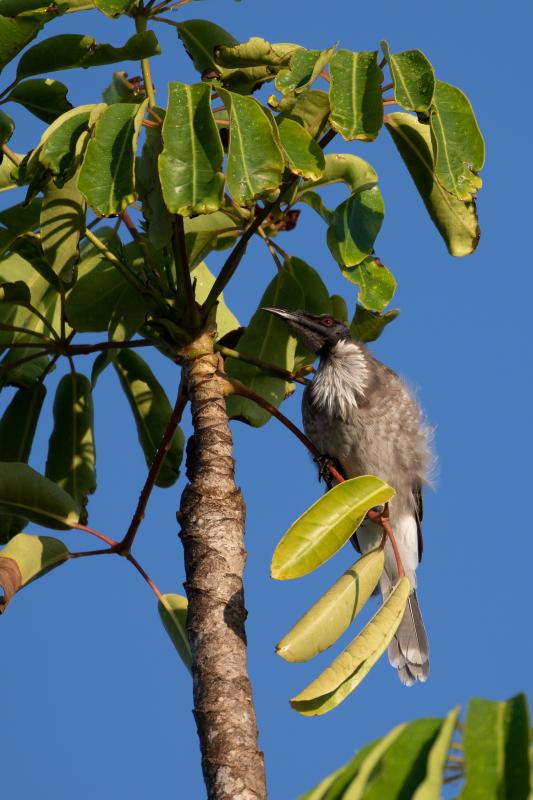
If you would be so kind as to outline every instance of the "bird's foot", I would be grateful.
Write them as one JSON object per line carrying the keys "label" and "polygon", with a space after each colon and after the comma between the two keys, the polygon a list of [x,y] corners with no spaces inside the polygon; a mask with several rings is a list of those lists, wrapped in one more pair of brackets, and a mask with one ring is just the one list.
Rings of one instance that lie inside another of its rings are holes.
{"label": "bird's foot", "polygon": [[327,455],[324,455],[319,457],[313,458],[318,467],[318,478],[319,482],[323,480],[328,489],[332,489],[335,484],[335,481],[332,476],[329,467],[333,466],[337,468],[337,462],[331,457]]}

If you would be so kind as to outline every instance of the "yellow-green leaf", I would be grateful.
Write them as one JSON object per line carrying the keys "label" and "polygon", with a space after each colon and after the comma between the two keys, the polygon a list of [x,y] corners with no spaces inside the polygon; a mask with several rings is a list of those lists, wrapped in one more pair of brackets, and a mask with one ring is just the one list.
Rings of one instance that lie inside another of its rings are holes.
{"label": "yellow-green leaf", "polygon": [[435,79],[433,67],[424,54],[419,50],[408,50],[395,54],[391,54],[387,42],[383,41],[381,45],[384,55],[388,62],[394,86],[394,94],[396,102],[407,110],[425,112],[429,110],[433,96],[435,85]]}
{"label": "yellow-green leaf", "polygon": [[79,240],[85,229],[86,201],[77,186],[77,173],[59,188],[52,180],[45,187],[40,219],[41,225],[41,241],[44,254],[48,263],[58,277],[67,285],[71,285],[75,279],[76,271],[76,265],[79,259]]}
{"label": "yellow-green leaf", "polygon": [[282,119],[278,124],[280,139],[289,169],[295,174],[310,180],[318,180],[322,175],[325,165],[325,160],[322,150],[310,134],[296,121],[289,119]]}
{"label": "yellow-green leaf", "polygon": [[384,551],[378,548],[367,553],[354,564],[341,577],[305,614],[276,646],[276,652],[287,661],[294,662],[306,661],[328,648],[341,636],[364,606],[378,583],[384,567]]}
{"label": "yellow-green leaf", "polygon": [[[199,262],[191,271],[191,277],[195,284],[195,296],[198,303],[201,304],[206,300],[210,290],[215,282],[215,277],[204,262]],[[224,300],[223,293],[218,298],[216,309],[216,321],[217,339],[221,338],[226,334],[233,330],[239,328],[240,323],[226,304]]]}
{"label": "yellow-green leaf", "polygon": [[428,756],[426,774],[424,780],[419,785],[411,800],[440,800],[445,768],[452,739],[455,732],[460,706],[456,706],[447,716],[442,723],[439,733],[431,748]]}
{"label": "yellow-green leaf", "polygon": [[63,542],[54,538],[45,536],[35,536],[19,533],[0,551],[0,585],[3,589],[3,595],[0,595],[0,613],[3,613],[15,593],[29,583],[67,560],[70,554]]}
{"label": "yellow-green leaf", "polygon": [[272,559],[271,568],[272,577],[281,580],[295,578],[308,574],[330,558],[347,542],[363,521],[367,512],[375,506],[389,501],[395,494],[394,489],[375,476],[367,475],[347,480],[333,488],[313,504],[289,529],[277,546]]}
{"label": "yellow-green leaf", "polygon": [[330,122],[333,129],[341,134],[346,141],[356,140],[371,141],[377,137],[383,121],[383,107],[381,89],[383,74],[378,64],[376,51],[353,52],[346,50],[339,50],[331,60],[330,71],[330,103],[331,107]]}
{"label": "yellow-green leaf", "polygon": [[158,607],[159,614],[165,629],[176,649],[185,666],[190,672],[192,661],[192,656],[189,643],[186,624],[188,603],[186,598],[180,595],[174,594],[164,594],[159,598]]}
{"label": "yellow-green leaf", "polygon": [[79,504],[66,492],[54,483],[24,463],[12,462],[0,462],[0,513],[18,514],[37,524],[47,527],[61,530],[71,528],[79,522],[81,511]]}
{"label": "yellow-green leaf", "polygon": [[291,706],[302,715],[307,716],[321,715],[335,708],[358,686],[387,648],[403,617],[410,590],[409,580],[404,576],[399,582],[379,610],[355,639],[310,685],[291,700]]}

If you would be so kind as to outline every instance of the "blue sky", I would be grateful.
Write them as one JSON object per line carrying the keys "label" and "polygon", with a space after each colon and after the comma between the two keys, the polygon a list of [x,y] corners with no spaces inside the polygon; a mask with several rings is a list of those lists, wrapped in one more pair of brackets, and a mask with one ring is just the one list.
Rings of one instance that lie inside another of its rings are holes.
{"label": "blue sky", "polygon": [[[350,757],[362,744],[417,716],[439,716],[475,695],[499,700],[531,688],[531,537],[528,518],[531,419],[530,203],[530,118],[528,88],[531,10],[525,2],[489,3],[451,1],[437,5],[410,0],[364,4],[335,0],[321,6],[302,2],[190,2],[174,19],[207,17],[245,41],[251,35],[322,49],[336,42],[351,50],[375,49],[384,37],[394,51],[418,47],[431,59],[439,78],[461,87],[471,99],[486,140],[487,156],[479,205],[483,238],[475,255],[452,260],[428,218],[404,166],[385,132],[374,145],[334,142],[327,152],[354,152],[369,160],[378,171],[387,212],[376,250],[399,281],[393,304],[402,313],[371,349],[414,387],[432,425],[439,464],[434,491],[425,493],[425,557],[419,573],[420,599],[431,643],[431,676],[426,685],[405,689],[384,659],[341,707],[322,718],[300,718],[287,704],[331,659],[330,652],[306,665],[285,664],[274,653],[274,645],[306,607],[355,559],[347,547],[311,577],[279,584],[269,578],[271,551],[288,526],[321,492],[308,454],[275,420],[259,431],[233,424],[238,480],[248,505],[246,590],[250,668],[271,798],[292,800]],[[196,798],[205,797],[193,717],[190,680],[161,628],[151,593],[125,561],[107,558],[78,560],[21,592],[0,621],[2,664],[2,790],[7,798],[31,799]],[[127,405],[110,370],[101,377],[95,397],[99,487],[90,504],[90,524],[118,539],[126,528],[146,472]],[[155,491],[135,551],[162,590],[182,592],[183,566],[175,516],[184,478],[173,489]],[[325,229],[310,209],[304,208],[296,231],[280,236],[281,246],[318,268],[331,290],[344,295],[352,312],[355,302],[354,287],[342,279],[325,245]],[[226,298],[234,313],[246,324],[275,268],[262,242],[252,245]],[[164,54],[152,63],[160,103],[168,80],[196,79],[172,28],[157,27]],[[129,22],[114,23],[96,13],[70,16],[48,26],[45,35],[79,31],[119,45],[131,34]],[[53,75],[69,85],[72,103],[94,103],[111,78],[112,68]],[[23,110],[13,111],[19,125],[11,145],[20,152],[33,145],[44,126]],[[51,387],[30,463],[44,469],[53,393]],[[177,376],[161,357],[156,359],[158,373],[170,393],[176,390]],[[294,421],[300,420],[299,392],[283,408]],[[74,531],[64,539],[75,548],[92,544]],[[78,368],[90,374],[90,359],[79,359]],[[8,85],[11,72],[6,68],[0,86]],[[3,194],[1,203],[12,204],[15,195]]]}

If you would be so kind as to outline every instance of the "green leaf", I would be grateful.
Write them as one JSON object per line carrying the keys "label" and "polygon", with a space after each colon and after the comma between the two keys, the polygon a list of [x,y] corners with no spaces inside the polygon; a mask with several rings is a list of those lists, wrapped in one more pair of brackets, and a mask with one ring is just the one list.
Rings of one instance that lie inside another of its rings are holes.
{"label": "green leaf", "polygon": [[383,107],[381,89],[383,74],[378,64],[376,51],[353,52],[346,50],[339,50],[333,57],[330,67],[330,103],[331,107],[330,122],[333,129],[341,134],[346,141],[356,140],[371,141],[377,137],[383,121]]}
{"label": "green leaf", "polygon": [[119,102],[133,102],[142,103],[146,98],[147,94],[140,77],[128,79],[128,73],[124,71],[118,71],[114,73],[111,84],[103,91],[102,96],[103,101],[109,105]]}
{"label": "green leaf", "polygon": [[234,219],[222,210],[208,215],[201,215],[197,217],[184,219],[185,236],[189,265],[192,269],[196,266],[213,250],[223,250],[235,244],[236,236],[240,231]]}
{"label": "green leaf", "polygon": [[291,57],[289,68],[281,70],[278,74],[275,81],[276,88],[283,94],[293,93],[298,94],[302,92],[314,82],[332,58],[336,48],[334,45],[333,47],[322,51],[318,50],[308,50],[304,48],[298,48]]}
{"label": "green leaf", "polygon": [[5,101],[11,101],[20,104],[42,121],[51,123],[64,113],[73,108],[67,97],[68,88],[64,83],[49,79],[30,79],[20,83],[10,92]]}
{"label": "green leaf", "polygon": [[6,16],[0,16],[0,73],[6,64],[10,62],[36,35],[50,17],[46,12],[25,15],[18,18],[12,18],[10,15]]}
{"label": "green leaf", "polygon": [[214,56],[218,66],[233,69],[260,66],[280,67],[288,64],[292,55],[298,46],[294,44],[284,43],[272,44],[259,37],[252,37],[246,42],[237,44],[233,46],[222,45],[215,47]]}
{"label": "green leaf", "polygon": [[94,0],[94,5],[104,14],[111,17],[117,17],[128,11],[130,7],[134,4],[135,0]]}
{"label": "green leaf", "polygon": [[310,189],[335,183],[344,182],[353,193],[376,186],[378,182],[378,176],[373,167],[363,159],[351,154],[327,154],[325,158],[325,164],[322,176],[317,180],[307,181],[302,184],[302,194]]}
{"label": "green leaf", "polygon": [[[50,10],[50,5],[47,5],[47,0],[0,0],[0,14],[13,17],[25,14],[30,11],[46,8],[49,17],[53,19],[54,15]],[[67,13],[80,10],[85,10],[94,8],[94,4],[93,0],[61,0],[54,4],[55,13]]]}
{"label": "green leaf", "polygon": [[274,135],[273,122],[270,115],[255,99],[220,90],[219,94],[230,114],[230,138],[226,171],[228,187],[235,202],[240,205],[251,205],[258,198],[270,195],[280,186],[283,177],[284,159],[279,145]]}
{"label": "green leaf", "polygon": [[271,564],[271,577],[280,580],[291,579],[304,576],[328,560],[347,542],[364,520],[367,512],[375,506],[389,501],[395,494],[394,489],[375,476],[365,475],[342,482],[337,485],[318,500],[293,523],[276,547]]}
{"label": "green leaf", "polygon": [[77,502],[66,492],[54,483],[24,463],[8,462],[0,462],[0,513],[18,514],[39,525],[56,529],[68,529],[76,525],[80,520],[81,509]]}
{"label": "green leaf", "polygon": [[[200,305],[204,303],[215,281],[215,277],[204,262],[200,262],[191,271],[191,277],[195,284],[195,292],[196,300]],[[224,301],[223,293],[218,298],[216,310],[216,321],[217,339],[221,338],[231,331],[239,328],[239,322]]]}
{"label": "green leaf", "polygon": [[350,332],[354,338],[364,342],[370,342],[376,340],[381,334],[386,326],[394,320],[400,313],[398,309],[393,309],[383,314],[365,309],[362,305],[357,304],[355,314],[350,324]]}
{"label": "green leaf", "polygon": [[134,169],[137,142],[147,102],[140,104],[132,103],[114,104],[106,109],[97,123],[94,136],[89,142],[78,180],[78,187],[93,209],[102,216],[111,216],[119,213],[135,200]]}
{"label": "green leaf", "polygon": [[359,286],[359,300],[364,307],[370,310],[381,311],[388,305],[396,290],[396,280],[390,271],[376,257],[368,256],[358,266],[341,269],[343,275],[351,282]]}
{"label": "green leaf", "polygon": [[321,178],[325,165],[325,160],[322,150],[309,133],[296,121],[289,119],[281,119],[278,126],[281,143],[290,171],[306,179],[317,180]]}
{"label": "green leaf", "polygon": [[381,47],[389,66],[394,86],[394,94],[396,102],[408,111],[427,112],[430,108],[435,87],[435,79],[434,70],[430,62],[420,50],[408,50],[395,54],[391,54],[387,42],[382,40]]}
{"label": "green leaf", "polygon": [[451,255],[458,256],[468,255],[476,249],[480,234],[474,202],[460,200],[444,189],[435,174],[433,162],[433,151],[429,127],[418,122],[412,115],[405,113],[395,113],[386,116],[386,126],[412,177],[432,220],[442,236]]}
{"label": "green leaf", "polygon": [[[285,268],[295,279],[302,290],[303,302],[300,308],[312,314],[331,314],[331,303],[328,291],[318,272],[304,261],[294,256],[291,256],[285,260]],[[316,358],[316,354],[306,349],[304,345],[298,341],[296,347],[293,370],[297,370],[306,365],[313,362]]]}
{"label": "green leaf", "polygon": [[214,57],[215,48],[223,45],[232,47],[240,43],[229,33],[219,26],[206,20],[194,19],[177,24],[178,34],[188,54],[191,58],[195,67],[200,74],[211,72],[224,75],[224,71],[217,67]]}
{"label": "green leaf", "polygon": [[460,89],[442,81],[436,81],[430,118],[430,124],[434,155],[436,177],[447,190],[461,200],[471,200],[482,186],[482,182],[477,174],[483,167],[485,155],[485,145],[470,102]]}
{"label": "green leaf", "polygon": [[455,731],[460,708],[458,705],[447,716],[442,722],[440,729],[428,755],[426,774],[413,795],[413,800],[440,800],[444,774],[451,742]]}
{"label": "green leaf", "polygon": [[365,770],[369,770],[366,765],[374,753],[381,754],[391,741],[398,735],[404,726],[402,725],[395,729],[382,739],[375,740],[361,749],[348,763],[328,776],[315,788],[301,796],[299,800],[350,800],[344,793],[345,789],[352,786],[352,781],[365,763]]}
{"label": "green leaf", "polygon": [[174,594],[164,594],[159,598],[158,605],[158,609],[161,620],[165,629],[176,649],[185,666],[190,672],[192,663],[192,656],[189,643],[186,625],[188,603],[186,598],[180,595]]}
{"label": "green leaf", "polygon": [[[403,617],[410,591],[410,585],[407,577],[402,577],[385,602],[350,645],[305,689],[290,701],[292,708],[305,716],[313,716],[325,714],[340,704],[361,682],[388,647]],[[391,797],[386,794],[374,796],[374,800],[385,797]]]}
{"label": "green leaf", "polygon": [[338,640],[364,606],[377,585],[384,568],[384,551],[379,548],[367,553],[354,564],[335,583],[301,618],[276,646],[276,652],[288,662],[299,662],[309,660],[328,648]]}
{"label": "green leaf", "polygon": [[0,613],[3,613],[16,592],[32,581],[43,575],[66,561],[70,555],[66,546],[61,541],[51,537],[43,536],[32,536],[20,533],[11,540],[0,552],[0,585],[3,589],[3,596],[0,596]]}
{"label": "green leaf", "polygon": [[[288,326],[281,320],[262,310],[263,306],[281,307],[293,310],[303,308],[303,293],[298,283],[288,269],[281,269],[270,283],[260,301],[259,310],[255,312],[244,334],[239,341],[239,352],[250,355],[288,370],[293,370],[296,347],[296,338],[292,335]],[[225,368],[228,375],[241,382],[275,406],[279,406],[289,392],[291,385],[285,380],[269,374],[259,368],[242,361],[227,358]],[[260,427],[270,419],[270,413],[247,398],[232,395],[226,400],[228,413],[231,418],[237,418],[255,427]]]}
{"label": "green leaf", "polygon": [[[156,249],[160,249],[168,244],[173,234],[173,218],[166,206],[164,201],[158,169],[158,160],[163,148],[162,132],[160,127],[150,128],[145,130],[145,139],[140,156],[136,160],[136,176],[135,180],[136,190],[142,202],[144,218],[148,221],[148,234],[150,241]],[[156,106],[155,111],[161,119],[165,118],[165,110]],[[186,225],[188,220],[184,220]]]}
{"label": "green leaf", "polygon": [[49,442],[45,473],[47,477],[67,492],[84,509],[81,522],[86,523],[87,515],[85,510],[88,500],[88,495],[94,493],[96,486],[94,432],[94,415],[90,380],[80,373],[67,373],[60,381],[57,388],[53,408],[54,426]]}
{"label": "green leaf", "polygon": [[504,703],[478,699],[471,700],[468,706],[463,735],[466,772],[466,783],[460,795],[460,800],[500,800],[500,798],[512,798],[512,800],[528,800],[530,796],[530,767],[529,763],[530,739],[530,724],[525,694],[519,694]]}
{"label": "green leaf", "polygon": [[[172,408],[164,391],[146,362],[132,350],[120,350],[113,363],[134,417],[141,446],[143,450],[147,466],[151,466],[162,437],[170,420]],[[183,431],[178,427],[167,452],[156,482],[157,486],[165,488],[174,484],[178,477],[183,453],[184,440]]]}
{"label": "green leaf", "polygon": [[321,90],[306,90],[300,94],[287,96],[283,98],[279,105],[274,97],[269,99],[269,103],[273,101],[273,107],[281,110],[276,120],[290,119],[300,124],[313,138],[317,139],[323,131],[328,121],[330,111],[329,94]]}
{"label": "green leaf", "polygon": [[4,283],[0,285],[0,302],[7,303],[11,303],[17,305],[27,306],[31,301],[31,295],[29,287],[22,281],[17,281],[10,283]]}
{"label": "green leaf", "polygon": [[[10,139],[12,135],[15,128],[15,124],[11,117],[4,112],[0,108],[0,145],[7,143]],[[12,163],[7,158],[7,156],[3,155],[3,160],[7,159],[8,163]]]}
{"label": "green leaf", "polygon": [[16,168],[14,164],[5,156],[0,164],[0,192],[8,190],[16,187],[16,182],[12,175]]}
{"label": "green leaf", "polygon": [[102,104],[96,105],[79,106],[65,113],[51,124],[41,139],[40,150],[38,157],[40,163],[54,175],[62,175],[71,169],[74,162],[76,151],[76,146],[83,132],[88,129],[91,113],[102,110],[106,107]]}
{"label": "green leaf", "polygon": [[98,44],[92,36],[77,34],[64,34],[48,38],[35,45],[25,52],[19,61],[17,71],[17,79],[42,73],[74,68],[86,68],[111,64],[126,61],[136,61],[159,54],[160,48],[155,34],[150,30],[133,35],[123,47],[116,48],[108,44]]}
{"label": "green leaf", "polygon": [[11,246],[17,237],[24,233],[34,230],[38,227],[41,204],[41,200],[35,200],[26,205],[21,203],[15,205],[0,212],[0,255],[6,252]]}
{"label": "green leaf", "polygon": [[337,295],[333,295],[330,297],[331,307],[331,313],[334,319],[338,320],[342,322],[346,325],[348,325],[348,310],[347,305],[345,299],[341,296]]}
{"label": "green leaf", "polygon": [[51,180],[45,188],[40,218],[41,226],[41,239],[43,251],[48,263],[56,275],[67,285],[72,284],[75,279],[76,271],[75,267],[79,259],[79,240],[85,229],[85,223],[86,205],[85,200],[77,188],[77,173],[59,188]]}
{"label": "green leaf", "polygon": [[164,148],[159,157],[159,172],[164,200],[169,212],[186,216],[209,213],[218,210],[222,204],[225,179],[221,170],[224,153],[219,133],[210,106],[210,87],[201,83],[191,85],[175,82],[169,84],[169,100],[162,131]]}
{"label": "green leaf", "polygon": [[384,205],[382,196],[377,186],[354,193],[337,207],[329,225],[327,236],[328,247],[340,267],[350,267],[359,265],[373,250],[375,240],[380,230],[384,215]]}
{"label": "green leaf", "polygon": [[[5,411],[0,421],[0,451],[4,462],[22,462],[27,463],[30,454],[36,428],[46,393],[46,387],[42,384],[37,384],[30,388],[18,389]],[[26,519],[5,514],[1,514],[0,519],[0,543],[4,544],[17,533],[24,528],[27,523]]]}

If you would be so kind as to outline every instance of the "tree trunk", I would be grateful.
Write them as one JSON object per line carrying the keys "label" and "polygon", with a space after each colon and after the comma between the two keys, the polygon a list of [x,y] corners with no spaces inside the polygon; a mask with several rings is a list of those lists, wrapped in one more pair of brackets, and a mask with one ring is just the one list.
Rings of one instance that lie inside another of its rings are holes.
{"label": "tree trunk", "polygon": [[190,482],[183,493],[180,510],[181,538],[184,549],[186,577],[185,586],[189,602],[188,629],[193,658],[194,711],[202,753],[202,764],[209,800],[264,800],[266,793],[263,757],[257,746],[257,727],[250,683],[247,673],[243,573],[246,557],[244,546],[244,527],[245,509],[241,494],[235,484],[232,442],[224,400],[224,382],[217,374],[218,356],[213,353],[213,339],[205,333],[187,349],[185,371],[191,405],[194,433],[189,442],[187,458],[187,475]]}

